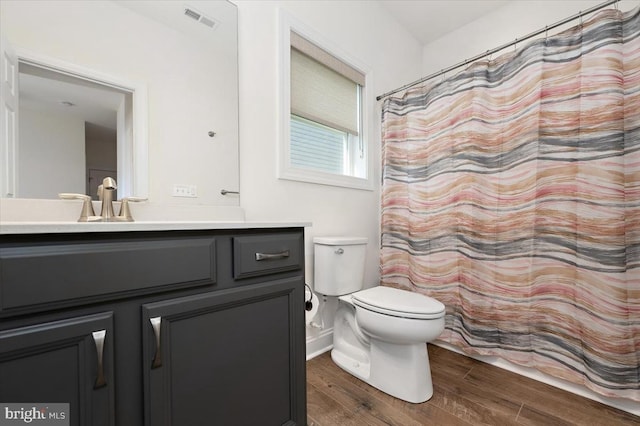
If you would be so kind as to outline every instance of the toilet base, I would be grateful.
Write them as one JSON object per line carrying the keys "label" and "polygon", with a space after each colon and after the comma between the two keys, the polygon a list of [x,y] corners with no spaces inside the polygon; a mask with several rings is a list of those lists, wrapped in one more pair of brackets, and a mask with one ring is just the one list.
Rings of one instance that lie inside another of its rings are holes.
{"label": "toilet base", "polygon": [[423,403],[432,397],[433,391],[427,348],[426,343],[400,345],[381,341],[376,339],[371,339],[369,357],[368,361],[351,357],[348,352],[335,347],[331,353],[332,359],[339,367],[363,381],[396,398],[412,403]]}

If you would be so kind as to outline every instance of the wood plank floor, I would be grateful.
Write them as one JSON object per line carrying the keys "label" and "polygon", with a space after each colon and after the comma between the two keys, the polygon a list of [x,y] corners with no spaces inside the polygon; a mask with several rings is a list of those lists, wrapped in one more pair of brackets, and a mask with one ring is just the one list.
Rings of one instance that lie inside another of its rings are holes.
{"label": "wood plank floor", "polygon": [[308,426],[384,425],[545,425],[633,425],[640,426],[640,417],[633,415],[519,375],[432,345],[428,345],[435,395],[428,401],[421,404],[413,404],[398,400],[368,385],[345,372],[334,364],[328,352],[307,362],[307,388]]}

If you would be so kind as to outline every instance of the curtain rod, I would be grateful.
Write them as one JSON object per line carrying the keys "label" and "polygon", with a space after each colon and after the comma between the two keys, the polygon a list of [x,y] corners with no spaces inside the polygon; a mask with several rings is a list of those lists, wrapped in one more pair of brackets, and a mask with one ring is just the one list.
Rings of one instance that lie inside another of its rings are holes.
{"label": "curtain rod", "polygon": [[376,97],[377,101],[403,90],[414,86],[458,68],[465,66],[482,58],[534,37],[541,34],[549,31],[574,20],[618,2],[620,0],[609,0],[597,5],[548,26],[507,43],[478,55],[437,72],[431,74],[420,79],[391,91],[385,93]]}

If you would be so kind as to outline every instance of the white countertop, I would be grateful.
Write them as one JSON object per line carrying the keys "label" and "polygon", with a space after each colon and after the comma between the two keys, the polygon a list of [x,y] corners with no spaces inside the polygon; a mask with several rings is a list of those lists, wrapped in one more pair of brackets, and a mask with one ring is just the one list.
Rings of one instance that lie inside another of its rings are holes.
{"label": "white countertop", "polygon": [[165,221],[115,222],[43,222],[36,221],[32,222],[0,222],[0,234],[30,234],[63,233],[104,232],[162,231],[175,230],[206,230],[274,228],[299,227],[306,227],[311,226],[311,222],[293,222],[289,221],[275,222],[241,221]]}
{"label": "white countertop", "polygon": [[[158,204],[149,202],[135,203],[130,207],[135,222],[77,222],[83,201],[77,200],[0,199],[0,234],[34,234],[57,233],[110,232],[190,230],[247,229],[266,228],[309,227],[312,223],[304,221],[275,221],[271,220],[257,221],[247,221],[243,209],[238,206],[176,205]],[[94,201],[94,210],[100,212],[100,203]],[[114,203],[118,212],[120,203]]]}

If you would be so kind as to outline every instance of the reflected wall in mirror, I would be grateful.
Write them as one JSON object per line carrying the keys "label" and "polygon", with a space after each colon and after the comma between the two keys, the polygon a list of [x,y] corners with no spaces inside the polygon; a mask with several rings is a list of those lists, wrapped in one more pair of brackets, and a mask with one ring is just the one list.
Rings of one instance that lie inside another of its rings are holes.
{"label": "reflected wall in mirror", "polygon": [[108,82],[97,73],[86,70],[79,70],[70,64],[62,64],[51,59],[4,54],[3,58],[17,64],[18,78],[14,83],[18,95],[18,107],[11,117],[10,127],[17,129],[18,146],[5,151],[17,153],[7,159],[7,178],[1,187],[5,197],[18,196],[22,198],[55,198],[62,188],[67,188],[66,192],[85,193],[97,200],[97,187],[105,176],[111,176],[120,182],[119,191],[121,196],[147,192],[142,186],[135,187],[132,170],[137,170],[139,175],[146,175],[147,163],[133,164],[131,154],[136,144],[140,147],[146,146],[145,134],[146,115],[143,111],[136,113],[131,110],[134,102],[146,105],[143,88],[135,89],[133,83],[125,87],[112,80]]}
{"label": "reflected wall in mirror", "polygon": [[[9,167],[3,167],[1,182],[3,195],[24,198],[54,198],[58,192],[79,192],[92,194],[94,190],[89,184],[101,180],[104,174],[117,177],[120,197],[132,195],[148,197],[155,202],[238,206],[238,195],[221,195],[221,189],[237,191],[239,186],[238,155],[237,14],[236,6],[226,1],[24,1],[2,0],[0,11],[3,47],[13,46],[19,65],[20,88],[16,111],[15,146],[4,140],[0,156],[7,160],[2,166],[14,164],[13,176]],[[173,188],[176,184],[197,186],[197,198],[173,198]],[[5,101],[5,85],[3,81],[3,108],[10,110]],[[11,134],[11,123],[2,123],[8,130]]]}

